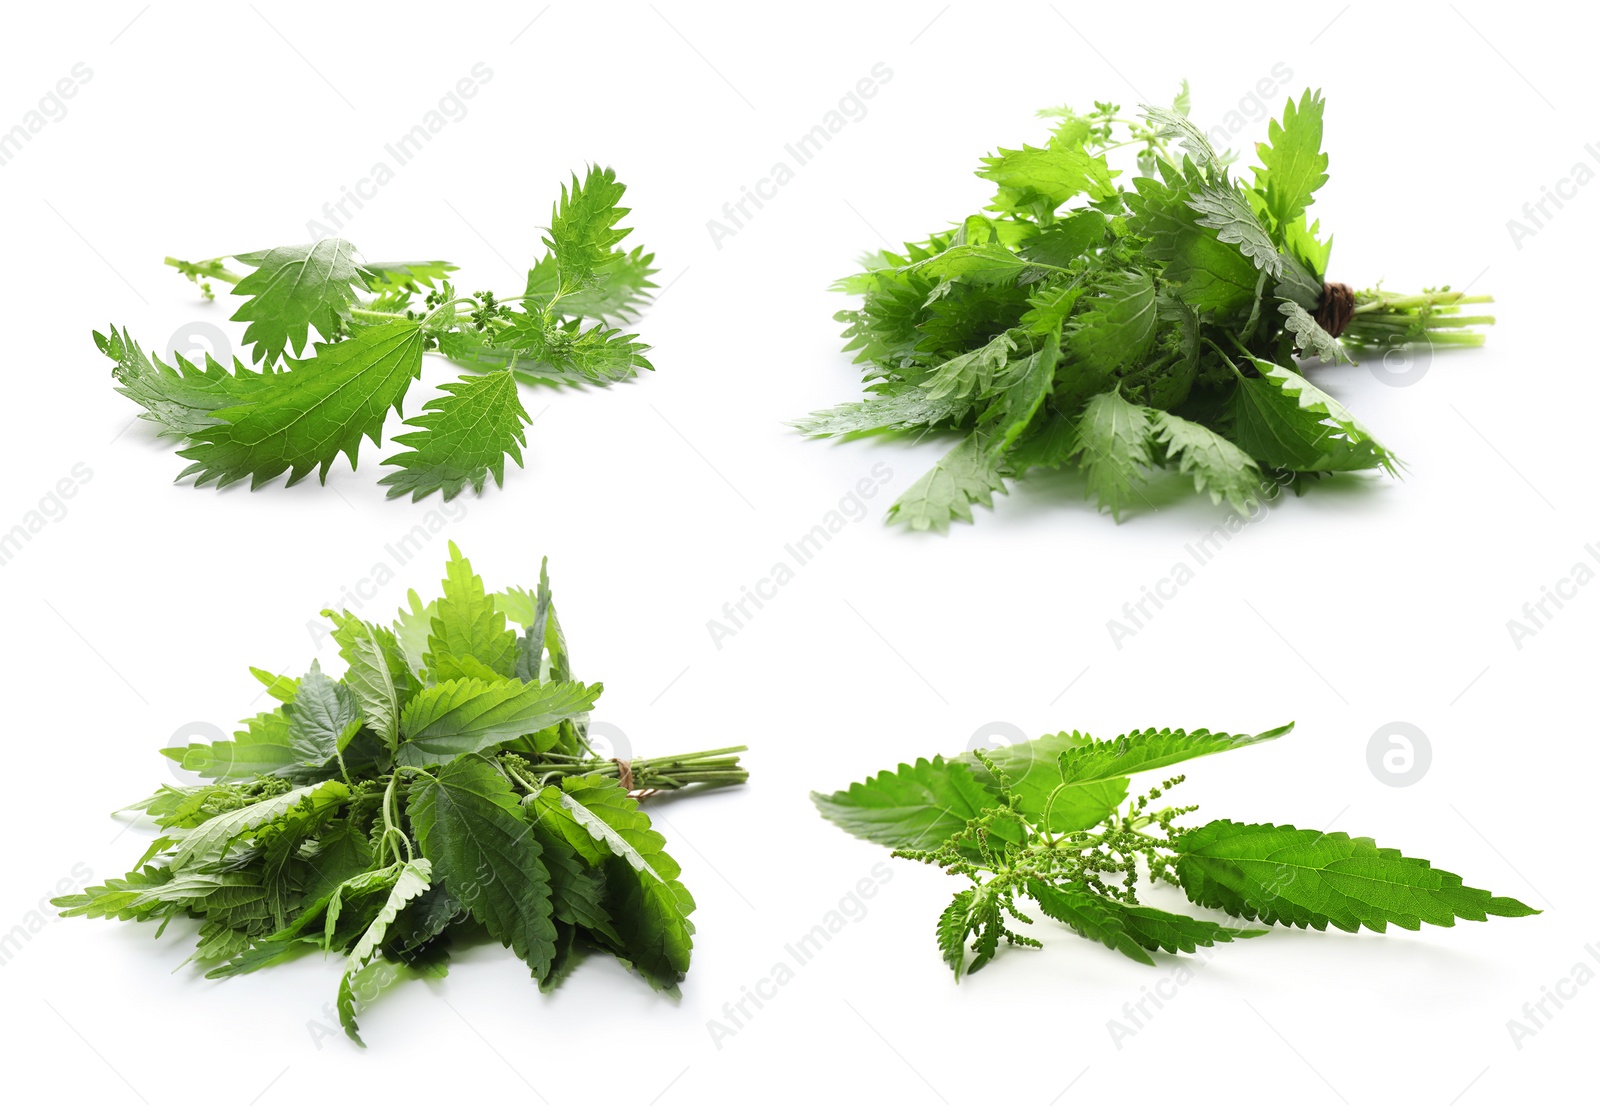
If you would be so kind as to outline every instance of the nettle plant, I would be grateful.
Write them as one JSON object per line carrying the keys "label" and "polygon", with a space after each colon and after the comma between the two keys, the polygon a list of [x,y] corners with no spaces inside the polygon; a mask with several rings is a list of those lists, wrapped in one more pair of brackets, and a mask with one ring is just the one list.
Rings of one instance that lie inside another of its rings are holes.
{"label": "nettle plant", "polygon": [[299,680],[252,668],[279,707],[246,720],[234,739],[163,750],[206,785],[166,785],[128,809],[151,817],[161,831],[128,875],[55,900],[64,915],[161,922],[188,917],[200,921],[195,956],[215,979],[249,972],[311,950],[344,955],[336,1008],[345,1031],[358,1042],[356,1011],[402,974],[443,976],[450,947],[484,931],[516,952],[545,991],[560,983],[589,948],[612,953],[657,989],[675,993],[691,962],[694,902],[637,798],[658,791],[745,783],[735,747],[633,761],[601,757],[589,742],[587,716],[603,687],[577,681],[543,568],[537,589],[489,593],[452,543],[441,598],[424,605],[414,590],[395,624],[384,628],[345,612],[325,611],[347,669],[340,679],[329,678],[316,662]]}
{"label": "nettle plant", "polygon": [[[954,433],[957,444],[889,509],[889,519],[917,529],[943,529],[1035,469],[1081,469],[1088,493],[1114,515],[1151,500],[1143,487],[1158,470],[1177,471],[1213,500],[1253,513],[1271,472],[1294,482],[1338,471],[1397,470],[1397,460],[1340,402],[1301,376],[1297,358],[1350,363],[1349,351],[1480,345],[1492,317],[1462,315],[1460,307],[1493,299],[1442,288],[1405,296],[1326,281],[1331,242],[1306,215],[1329,165],[1322,148],[1324,100],[1310,90],[1286,107],[1255,152],[1260,163],[1239,178],[1189,118],[1187,84],[1171,108],[1144,107],[1137,118],[1123,118],[1117,105],[1097,102],[1087,115],[1062,107],[1039,113],[1057,121],[1044,146],[997,150],[975,172],[996,187],[987,209],[900,251],[878,251],[833,288],[862,298],[860,306],[837,313],[870,395],[795,422],[809,436]],[[1138,176],[1123,184],[1107,156],[1136,147]]]}
{"label": "nettle plant", "polygon": [[[615,226],[631,210],[619,206],[626,188],[609,168],[591,167],[581,183],[575,175],[554,206],[544,242],[548,250],[529,271],[524,290],[504,299],[487,290],[458,296],[448,262],[364,263],[352,243],[338,238],[199,261],[166,260],[213,297],[211,282],[227,283],[243,300],[231,319],[244,322],[252,366],[236,358],[231,370],[207,353],[202,366],[176,354],[170,366],[113,327],[93,339],[112,362],[116,388],[143,408],[140,415],[183,444],[177,453],[191,462],[177,477],[223,487],[248,478],[254,489],[287,472],[290,486],[316,471],[321,482],[341,452],[354,468],[363,438],[381,447],[384,422],[420,376],[424,352],[435,351],[470,371],[429,398],[394,441],[407,449],[381,462],[396,468],[379,479],[391,498],[410,494],[415,501],[439,490],[448,501],[469,485],[480,494],[490,474],[501,486],[507,457],[520,467],[529,421],[517,385],[608,385],[653,369],[642,342],[614,326],[632,318],[651,296],[654,255],[618,246],[631,229]],[[322,339],[305,358],[308,341],[312,330]]]}
{"label": "nettle plant", "polygon": [[[1139,962],[1153,964],[1152,952],[1191,953],[1198,947],[1265,934],[1249,924],[1384,931],[1390,923],[1408,929],[1539,913],[1518,900],[1464,885],[1461,877],[1366,839],[1284,825],[1248,824],[1221,818],[1195,827],[1182,820],[1198,807],[1170,805],[1166,799],[1184,776],[1169,777],[1128,801],[1130,777],[1205,755],[1242,748],[1287,734],[1293,724],[1252,735],[1147,728],[1104,742],[1079,732],[1059,733],[1018,744],[946,758],[918,759],[829,795],[812,794],[821,815],[856,836],[894,849],[893,856],[929,863],[968,881],[937,919],[937,945],[958,979],[993,960],[1000,943],[1038,948],[1041,941],[1015,930],[1014,923],[1033,924],[1030,907]],[[1194,905],[1228,914],[1227,923],[1166,911],[1140,902],[1141,868],[1145,881],[1176,886]]]}

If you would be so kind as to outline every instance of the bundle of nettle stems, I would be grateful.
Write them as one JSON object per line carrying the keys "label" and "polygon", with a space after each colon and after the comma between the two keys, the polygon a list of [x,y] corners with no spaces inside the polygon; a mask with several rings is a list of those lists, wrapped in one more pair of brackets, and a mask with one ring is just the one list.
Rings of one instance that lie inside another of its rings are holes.
{"label": "bundle of nettle stems", "polygon": [[643,758],[635,760],[547,752],[531,757],[503,751],[497,758],[507,775],[531,792],[552,781],[563,777],[596,774],[617,779],[624,788],[637,796],[696,786],[720,786],[739,785],[748,781],[748,771],[739,764],[739,754],[748,751],[747,746],[740,745],[669,756]]}

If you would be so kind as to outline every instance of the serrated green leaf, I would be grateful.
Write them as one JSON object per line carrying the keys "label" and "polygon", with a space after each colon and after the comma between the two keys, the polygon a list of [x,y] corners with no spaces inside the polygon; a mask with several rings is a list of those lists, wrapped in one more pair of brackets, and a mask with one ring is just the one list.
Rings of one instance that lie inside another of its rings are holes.
{"label": "serrated green leaf", "polygon": [[593,708],[602,688],[598,683],[587,686],[574,682],[526,683],[517,679],[503,679],[493,683],[475,678],[445,680],[420,692],[405,706],[400,723],[401,742],[395,756],[396,765],[421,767],[449,761],[458,756],[483,751],[542,729]]}
{"label": "serrated green leaf", "polygon": [[1344,471],[1381,468],[1394,474],[1398,462],[1343,405],[1293,371],[1255,358],[1251,360],[1259,376],[1237,375],[1238,383],[1228,406],[1230,438],[1239,447],[1267,467],[1282,467],[1297,471]]}
{"label": "serrated green leaf", "polygon": [[196,485],[228,486],[248,476],[255,489],[288,470],[292,486],[316,469],[322,482],[340,452],[346,455],[354,469],[361,440],[365,437],[380,445],[384,419],[391,408],[397,411],[409,386],[419,375],[424,344],[420,321],[398,321],[363,328],[347,340],[319,345],[313,358],[289,361],[292,369],[274,376],[271,390],[255,390],[243,401],[213,413],[219,422],[193,430],[190,445],[178,453],[193,462],[178,478],[194,476]]}
{"label": "serrated green leaf", "polygon": [[919,758],[915,764],[904,764],[829,795],[812,792],[811,799],[823,816],[850,834],[892,848],[932,850],[962,830],[966,823],[998,802],[998,797],[979,783],[966,760],[949,761],[937,756],[931,760]]}
{"label": "serrated green leaf", "polygon": [[536,978],[544,978],[555,953],[550,878],[539,842],[506,778],[484,759],[468,755],[450,763],[412,792],[407,811],[439,879],[484,927],[528,964]]}
{"label": "serrated green leaf", "polygon": [[1090,398],[1075,424],[1072,455],[1077,460],[1087,479],[1087,493],[1095,497],[1100,507],[1108,509],[1116,519],[1152,464],[1151,446],[1154,430],[1151,409],[1125,401],[1117,389]]}
{"label": "serrated green leaf", "polygon": [[1255,461],[1231,442],[1210,429],[1167,412],[1157,411],[1153,417],[1154,434],[1165,450],[1169,461],[1176,462],[1180,472],[1192,476],[1196,492],[1209,492],[1213,505],[1225,500],[1237,511],[1243,514],[1253,513],[1259,501],[1262,478]]}
{"label": "serrated green leaf", "polygon": [[1095,940],[1139,962],[1154,966],[1153,951],[1193,953],[1197,946],[1210,947],[1216,943],[1263,935],[1267,930],[1242,930],[1150,907],[1110,899],[1079,883],[1054,885],[1032,880],[1027,885],[1028,892],[1046,913],[1088,939]]}
{"label": "serrated green leaf", "polygon": [[890,508],[887,519],[892,523],[903,523],[918,531],[931,529],[944,530],[952,520],[972,521],[971,505],[976,503],[992,508],[992,493],[1005,491],[1004,479],[1007,475],[1003,461],[995,458],[978,435],[972,433],[951,449],[931,470],[916,481]]}
{"label": "serrated green leaf", "polygon": [[326,238],[314,243],[235,255],[238,260],[256,268],[234,285],[233,293],[248,298],[231,317],[236,321],[249,321],[243,341],[254,346],[252,360],[259,365],[277,361],[291,343],[296,354],[300,354],[307,344],[309,327],[314,327],[325,340],[332,340],[340,331],[357,293],[368,289],[354,246],[341,238]]}
{"label": "serrated green leaf", "polygon": [[513,676],[516,651],[516,633],[506,627],[505,619],[485,592],[481,578],[474,574],[470,563],[451,541],[441,597],[432,618],[427,654],[424,658],[430,681],[437,682],[456,677],[471,677],[479,672],[463,666],[465,660],[474,660],[493,673],[507,677]]}
{"label": "serrated green leaf", "polygon": [[1240,824],[1221,819],[1183,833],[1176,841],[1176,873],[1186,895],[1197,904],[1266,923],[1325,929],[1329,925],[1352,933],[1363,927],[1383,933],[1389,923],[1414,930],[1424,923],[1450,927],[1459,919],[1482,921],[1488,916],[1519,917],[1539,912],[1517,900],[1463,885],[1460,876],[1434,868],[1427,861],[1404,857],[1398,850],[1380,848],[1370,839],[1285,826]]}
{"label": "serrated green leaf", "polygon": [[337,1008],[343,1029],[352,1040],[365,1046],[359,1035],[356,1019],[356,1001],[355,980],[374,959],[390,925],[403,907],[426,890],[430,882],[431,862],[423,857],[397,864],[397,873],[387,899],[355,944],[346,959],[337,997]]}
{"label": "serrated green leaf", "polygon": [[[672,991],[683,978],[689,966],[694,928],[688,917],[695,903],[679,879],[679,865],[663,850],[664,840],[618,784],[594,775],[565,779],[560,788],[546,787],[532,803],[536,815],[559,806],[591,840],[590,849],[603,848],[606,854],[600,862],[606,875],[607,907],[615,933],[623,941],[617,953],[629,961],[657,989]],[[564,821],[551,824],[573,842],[572,825]]]}
{"label": "serrated green leaf", "polygon": [[1268,141],[1257,145],[1257,154],[1263,164],[1254,169],[1254,185],[1279,231],[1292,227],[1312,202],[1313,195],[1327,180],[1328,157],[1321,151],[1324,105],[1320,92],[1307,88],[1297,105],[1291,97],[1286,104],[1281,121],[1273,120],[1268,124]]}
{"label": "serrated green leaf", "polygon": [[322,615],[335,623],[334,638],[348,667],[343,682],[353,695],[365,723],[391,750],[398,741],[398,723],[401,710],[419,684],[411,673],[402,648],[392,632],[364,621],[347,612],[324,610]]}
{"label": "serrated green leaf", "polygon": [[598,281],[603,270],[615,259],[614,248],[632,230],[613,226],[631,210],[619,206],[626,189],[609,167],[590,166],[581,185],[574,173],[570,187],[563,186],[560,201],[553,207],[551,223],[544,241],[554,260],[560,288],[566,291],[578,291]]}
{"label": "serrated green leaf", "polygon": [[404,422],[420,430],[396,435],[393,441],[409,449],[383,460],[383,465],[401,468],[379,479],[391,498],[410,494],[414,502],[438,490],[448,502],[470,484],[475,494],[481,494],[490,474],[498,486],[503,486],[505,458],[522,467],[521,448],[527,443],[524,429],[531,421],[519,400],[517,382],[510,371],[505,370],[466,376],[441,386],[442,394],[427,401],[423,413]]}

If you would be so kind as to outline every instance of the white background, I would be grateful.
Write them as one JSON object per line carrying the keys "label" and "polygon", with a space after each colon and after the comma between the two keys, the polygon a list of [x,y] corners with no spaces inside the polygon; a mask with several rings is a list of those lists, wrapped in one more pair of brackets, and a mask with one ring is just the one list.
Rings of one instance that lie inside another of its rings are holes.
{"label": "white background", "polygon": [[[1600,169],[1590,67],[1594,25],[1532,5],[1138,6],[1136,16],[1033,5],[583,6],[150,5],[9,12],[0,129],[10,128],[80,61],[93,77],[0,173],[8,358],[0,531],[19,523],[80,462],[93,477],[0,573],[6,624],[5,878],[0,927],[28,933],[1,968],[6,1087],[130,1102],[274,1106],[478,1092],[534,1105],[973,1104],[994,1092],[1019,1107],[1143,1094],[1219,1104],[1252,1093],[1305,1105],[1492,1105],[1587,1083],[1600,986],[1586,985],[1518,1048],[1506,1024],[1581,963],[1600,973],[1589,798],[1596,762],[1592,691],[1600,586],[1587,586],[1519,650],[1506,624],[1600,542],[1593,497],[1592,266],[1600,186],[1585,185],[1519,250],[1506,224],[1581,163]],[[943,538],[882,527],[881,513],[945,446],[801,441],[780,422],[859,394],[826,286],[883,237],[915,239],[984,203],[978,155],[1044,136],[1039,106],[1167,99],[1188,76],[1198,123],[1212,129],[1279,63],[1293,75],[1269,100],[1324,88],[1331,177],[1314,211],[1336,235],[1332,277],[1404,290],[1447,281],[1496,294],[1499,320],[1484,351],[1439,356],[1417,384],[1395,389],[1366,367],[1313,372],[1409,463],[1405,481],[1361,477],[1281,500],[1118,650],[1105,625],[1226,511],[1170,495],[1116,527],[1083,502],[1076,480],[1035,480]],[[366,1052],[326,1031],[339,968],[313,958],[223,984],[182,969],[188,930],[37,918],[35,904],[78,866],[100,879],[126,871],[148,836],[107,816],[169,775],[158,750],[186,722],[231,723],[260,708],[247,664],[299,673],[315,650],[306,621],[384,563],[397,575],[362,611],[383,616],[438,579],[448,535],[493,585],[532,584],[545,553],[581,676],[607,683],[600,712],[641,754],[749,743],[750,787],[655,806],[699,903],[695,964],[677,1004],[598,957],[545,997],[504,949],[465,951],[441,985],[406,984],[365,1014]],[[591,159],[616,166],[667,291],[639,325],[659,372],[607,391],[533,394],[528,466],[478,500],[467,496],[422,558],[400,567],[384,547],[441,506],[384,501],[373,446],[322,486],[199,491],[170,481],[182,464],[115,392],[89,332],[113,321],[156,348],[193,321],[241,330],[160,262],[291,243],[479,61],[494,75],[454,121],[341,229],[371,258],[451,258],[463,288],[518,292],[559,181]],[[1043,922],[1043,952],[1012,951],[959,987],[938,960],[932,926],[955,881],[909,862],[738,1034],[717,1044],[707,1028],[887,856],[817,819],[806,797],[920,754],[959,751],[985,722],[1110,734],[1151,724],[1255,731],[1293,718],[1298,731],[1275,744],[1193,764],[1182,797],[1211,817],[1288,822],[1369,835],[1548,911],[1541,917],[1380,936],[1288,932],[1223,948],[1135,1034],[1116,1042],[1107,1024],[1193,960],[1142,967]],[[706,626],[878,462],[894,469],[888,488],[736,636],[715,647]],[[720,250],[706,227],[878,62],[893,72],[866,109]],[[1394,787],[1369,768],[1368,739],[1390,721],[1411,722],[1429,737],[1432,763],[1416,785]]]}

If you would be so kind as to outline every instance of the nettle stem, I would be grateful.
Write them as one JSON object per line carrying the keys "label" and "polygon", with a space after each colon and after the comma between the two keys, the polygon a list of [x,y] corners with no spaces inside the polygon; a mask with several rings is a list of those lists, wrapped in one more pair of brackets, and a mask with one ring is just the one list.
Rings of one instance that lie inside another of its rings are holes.
{"label": "nettle stem", "polygon": [[1357,292],[1350,320],[1340,338],[1352,347],[1387,348],[1426,343],[1434,346],[1477,347],[1485,343],[1485,334],[1465,329],[1490,325],[1496,321],[1492,315],[1462,315],[1461,306],[1494,303],[1491,295],[1469,295],[1445,287],[1416,294],[1393,294],[1374,289]]}
{"label": "nettle stem", "polygon": [[[739,764],[738,754],[748,750],[744,745],[666,756],[627,761],[634,791],[656,791],[681,789],[693,786],[727,786],[743,784],[748,780],[748,771]],[[529,786],[566,776],[595,775],[621,780],[622,768],[616,760],[591,756],[572,756],[548,752],[533,756],[508,755],[504,758],[518,780]]]}

